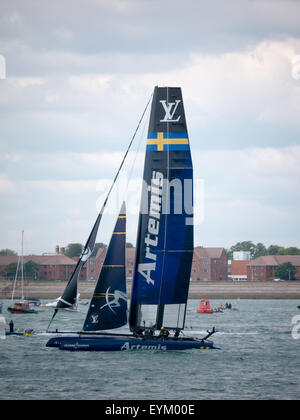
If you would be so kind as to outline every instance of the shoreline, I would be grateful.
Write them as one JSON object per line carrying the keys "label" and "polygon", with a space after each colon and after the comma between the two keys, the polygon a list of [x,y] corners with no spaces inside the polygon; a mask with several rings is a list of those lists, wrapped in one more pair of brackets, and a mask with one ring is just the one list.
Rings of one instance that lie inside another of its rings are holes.
{"label": "shoreline", "polygon": [[[205,296],[209,299],[300,299],[300,281],[290,281],[274,282],[270,281],[256,282],[238,282],[228,281],[218,282],[212,281],[210,282],[191,282],[189,290],[189,299],[199,299]],[[67,282],[63,281],[49,282],[36,281],[34,282],[29,282],[25,284],[25,294],[28,298],[51,299],[57,299],[63,292]],[[78,289],[81,299],[90,299],[94,291],[95,283],[90,283],[80,282]],[[12,292],[12,282],[2,281],[0,284],[0,299],[10,299]],[[131,282],[127,282],[128,297],[130,298]],[[19,299],[19,290],[16,290],[15,297]]]}

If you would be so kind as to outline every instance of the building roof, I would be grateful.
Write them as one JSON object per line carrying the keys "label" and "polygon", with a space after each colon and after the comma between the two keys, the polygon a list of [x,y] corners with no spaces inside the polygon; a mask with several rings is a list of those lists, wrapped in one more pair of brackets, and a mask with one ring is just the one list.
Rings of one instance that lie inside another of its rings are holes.
{"label": "building roof", "polygon": [[[28,256],[24,256],[24,263],[31,261],[41,265],[76,265],[76,262],[72,259],[64,255],[44,255],[40,256],[34,255],[30,255]],[[0,256],[0,264],[1,266],[5,266],[12,263],[17,263],[19,257],[17,256]]]}
{"label": "building roof", "polygon": [[275,266],[288,262],[292,263],[295,266],[300,266],[300,255],[272,255],[268,256],[261,256],[253,260],[248,262],[248,266],[256,265]]}
{"label": "building roof", "polygon": [[196,247],[195,246],[194,251],[200,259],[201,258],[220,258],[222,255],[223,251],[225,251],[224,248],[220,247]]}

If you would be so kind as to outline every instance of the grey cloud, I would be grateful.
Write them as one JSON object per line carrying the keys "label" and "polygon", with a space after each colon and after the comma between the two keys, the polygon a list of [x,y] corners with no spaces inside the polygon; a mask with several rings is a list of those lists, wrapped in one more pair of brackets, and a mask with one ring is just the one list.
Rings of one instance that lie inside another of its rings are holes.
{"label": "grey cloud", "polygon": [[177,0],[153,1],[146,0],[116,1],[111,2],[92,0],[80,1],[68,0],[60,1],[56,0],[48,3],[31,0],[1,3],[1,40],[21,40],[42,53],[46,50],[69,51],[88,55],[109,52],[145,53],[172,52],[179,54],[179,62],[182,54],[185,50],[219,52],[238,50],[267,38],[273,38],[285,36],[299,36],[300,30],[298,19],[300,8],[300,3],[293,1],[279,0],[275,2],[267,1],[243,1],[237,0],[225,1],[200,1],[188,0],[184,2]]}

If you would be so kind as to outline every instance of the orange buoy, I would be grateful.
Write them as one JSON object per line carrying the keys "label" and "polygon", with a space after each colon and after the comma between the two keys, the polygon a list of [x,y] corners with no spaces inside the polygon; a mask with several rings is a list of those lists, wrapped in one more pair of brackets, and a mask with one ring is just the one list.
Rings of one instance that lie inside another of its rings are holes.
{"label": "orange buoy", "polygon": [[212,308],[210,307],[210,303],[208,299],[207,300],[205,296],[200,301],[199,308],[195,311],[198,313],[212,313],[214,312]]}

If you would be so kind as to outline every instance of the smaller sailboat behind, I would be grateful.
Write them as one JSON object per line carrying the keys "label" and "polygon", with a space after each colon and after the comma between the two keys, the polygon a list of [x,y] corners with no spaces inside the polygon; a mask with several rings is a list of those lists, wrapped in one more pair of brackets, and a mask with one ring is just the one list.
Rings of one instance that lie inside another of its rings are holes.
{"label": "smaller sailboat behind", "polygon": [[[24,232],[22,229],[21,256],[20,258],[19,256],[16,272],[13,290],[12,295],[12,306],[8,307],[7,309],[10,313],[17,314],[32,314],[32,313],[36,314],[38,312],[32,308],[29,301],[24,299],[24,268],[23,247],[23,242]],[[19,268],[20,262],[21,264],[21,295],[22,293],[21,299],[13,304],[15,288],[17,280]]]}

